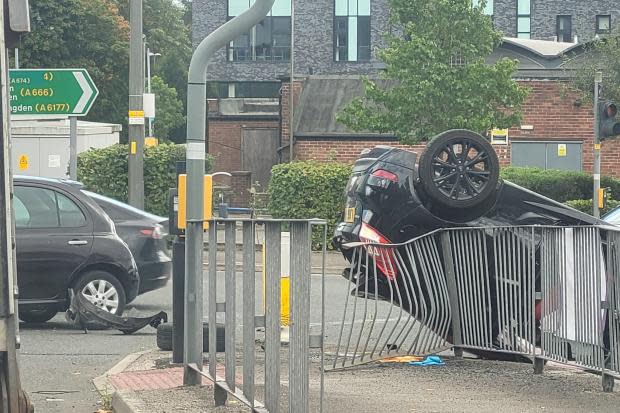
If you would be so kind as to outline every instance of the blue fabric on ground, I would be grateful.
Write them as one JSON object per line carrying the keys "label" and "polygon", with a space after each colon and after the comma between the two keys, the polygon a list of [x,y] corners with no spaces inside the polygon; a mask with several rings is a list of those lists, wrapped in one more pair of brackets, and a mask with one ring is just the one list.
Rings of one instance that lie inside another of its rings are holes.
{"label": "blue fabric on ground", "polygon": [[438,366],[445,365],[445,364],[442,359],[438,356],[428,356],[427,358],[422,361],[413,361],[408,363],[409,365],[418,366]]}

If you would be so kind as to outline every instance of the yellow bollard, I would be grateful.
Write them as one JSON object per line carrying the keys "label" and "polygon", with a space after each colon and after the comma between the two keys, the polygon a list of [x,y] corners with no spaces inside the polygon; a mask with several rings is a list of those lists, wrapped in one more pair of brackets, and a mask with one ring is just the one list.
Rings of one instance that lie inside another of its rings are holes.
{"label": "yellow bollard", "polygon": [[[289,326],[290,320],[290,279],[289,275],[290,263],[290,233],[284,231],[281,235],[281,282],[280,286],[281,292],[281,325],[287,327]],[[263,242],[262,249],[262,303],[263,313],[266,313],[266,279],[265,256],[265,245]]]}
{"label": "yellow bollard", "polygon": [[[178,229],[186,229],[186,213],[187,179],[187,174],[180,174],[178,178],[178,202],[177,225]],[[209,221],[212,217],[212,205],[213,179],[212,175],[204,175],[204,195],[203,199],[204,207],[204,228],[206,231],[209,227],[208,219]]]}

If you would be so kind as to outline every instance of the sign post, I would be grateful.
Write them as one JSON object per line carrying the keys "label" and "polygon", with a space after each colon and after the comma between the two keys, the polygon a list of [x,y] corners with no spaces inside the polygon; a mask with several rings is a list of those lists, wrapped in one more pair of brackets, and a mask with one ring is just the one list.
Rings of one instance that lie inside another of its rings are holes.
{"label": "sign post", "polygon": [[69,174],[71,180],[77,181],[77,116],[69,116],[70,128],[70,153]]}

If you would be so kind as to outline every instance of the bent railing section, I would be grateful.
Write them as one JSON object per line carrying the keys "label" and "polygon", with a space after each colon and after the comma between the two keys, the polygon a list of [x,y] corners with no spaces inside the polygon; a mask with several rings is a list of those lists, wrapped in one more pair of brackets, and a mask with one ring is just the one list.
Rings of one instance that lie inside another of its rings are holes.
{"label": "bent railing section", "polygon": [[620,232],[610,227],[560,227],[524,226],[519,227],[458,228],[436,231],[402,244],[349,244],[350,264],[346,275],[350,285],[343,300],[343,315],[333,356],[325,365],[326,370],[345,368],[395,355],[426,355],[453,347],[458,355],[463,350],[478,354],[498,352],[519,355],[533,359],[536,371],[541,373],[544,359],[565,363],[602,373],[604,389],[613,388],[613,377],[620,377]]}

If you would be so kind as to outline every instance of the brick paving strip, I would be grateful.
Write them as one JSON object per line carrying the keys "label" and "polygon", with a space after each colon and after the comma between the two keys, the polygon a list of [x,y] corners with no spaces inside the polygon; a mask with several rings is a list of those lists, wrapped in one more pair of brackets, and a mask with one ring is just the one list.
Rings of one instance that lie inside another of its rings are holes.
{"label": "brick paving strip", "polygon": [[[109,376],[108,380],[118,391],[131,390],[146,390],[169,389],[183,386],[183,367],[170,367],[165,368],[133,371],[128,371]],[[222,377],[226,376],[224,366],[218,366],[217,370],[217,376]],[[237,376],[237,386],[241,386],[242,382],[241,377]],[[205,384],[209,383],[209,379],[202,379]],[[204,370],[208,370],[208,365],[204,365]]]}

